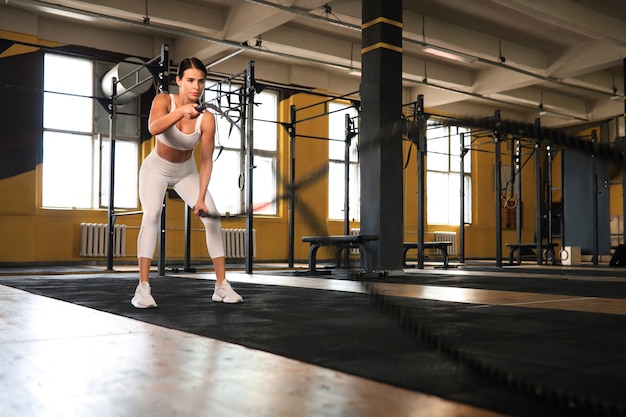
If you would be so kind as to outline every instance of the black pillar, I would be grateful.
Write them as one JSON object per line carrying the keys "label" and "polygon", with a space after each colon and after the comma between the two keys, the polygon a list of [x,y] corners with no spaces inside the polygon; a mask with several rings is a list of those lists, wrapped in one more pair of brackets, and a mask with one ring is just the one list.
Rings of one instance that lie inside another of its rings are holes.
{"label": "black pillar", "polygon": [[[502,225],[501,218],[502,214],[501,195],[502,186],[501,175],[502,164],[501,163],[501,145],[503,138],[503,134],[497,129],[493,131],[493,136],[495,151],[495,162],[494,167],[495,171],[494,175],[495,181],[494,185],[495,199],[495,211],[496,215],[495,219],[496,245],[496,267],[502,267]],[[501,120],[500,110],[496,110],[494,114],[494,119],[497,127]]]}
{"label": "black pillar", "polygon": [[[622,155],[626,157],[626,58],[623,58],[623,77],[624,85],[623,83],[624,105],[624,111],[622,120],[624,124],[624,136],[621,142]],[[622,167],[622,213],[626,213],[626,159],[625,157]],[[626,222],[623,222],[622,236],[626,237]],[[617,131],[619,136],[619,122]]]}
{"label": "black pillar", "polygon": [[402,270],[403,213],[402,126],[401,120],[402,102],[402,0],[362,0],[362,44],[361,117],[360,142],[361,202],[361,233],[378,235],[380,239],[371,246],[374,256],[374,268],[380,270]]}

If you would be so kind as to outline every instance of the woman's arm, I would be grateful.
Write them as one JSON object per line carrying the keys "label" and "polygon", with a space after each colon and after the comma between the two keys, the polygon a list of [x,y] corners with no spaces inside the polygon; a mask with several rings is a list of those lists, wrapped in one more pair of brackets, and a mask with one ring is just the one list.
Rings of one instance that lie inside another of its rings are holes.
{"label": "woman's arm", "polygon": [[170,112],[170,106],[171,100],[169,94],[165,93],[161,93],[156,96],[153,101],[150,112],[148,123],[149,130],[152,135],[156,135],[161,134],[179,121],[184,118],[197,118],[200,114],[196,109],[196,104],[193,103],[177,107],[174,111]]}
{"label": "woman's arm", "polygon": [[213,162],[215,127],[215,120],[214,116],[211,112],[205,111],[201,124],[201,154],[199,172],[200,181],[199,182],[199,195],[195,207],[194,214],[198,215],[200,210],[207,212],[209,212],[204,202],[207,190],[211,177],[213,166]]}

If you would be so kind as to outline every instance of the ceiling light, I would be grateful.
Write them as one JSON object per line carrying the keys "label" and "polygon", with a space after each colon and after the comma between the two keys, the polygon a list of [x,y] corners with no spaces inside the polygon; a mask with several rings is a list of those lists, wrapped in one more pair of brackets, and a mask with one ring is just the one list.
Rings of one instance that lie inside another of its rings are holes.
{"label": "ceiling light", "polygon": [[443,58],[465,63],[470,64],[477,61],[477,58],[472,56],[457,52],[429,45],[422,48],[423,52]]}
{"label": "ceiling light", "polygon": [[544,116],[548,114],[548,112],[546,108],[544,107],[543,98],[543,90],[541,90],[540,95],[540,102],[538,106],[540,116]]}
{"label": "ceiling light", "polygon": [[40,11],[63,17],[84,21],[90,22],[94,22],[98,20],[96,16],[88,12],[83,12],[79,11],[75,12],[70,9],[46,7],[47,6],[36,6],[35,8]]}
{"label": "ceiling light", "polygon": [[567,120],[575,119],[579,120],[583,120],[583,119],[570,115],[550,110],[547,109],[540,104],[539,107],[539,115],[541,116],[545,116],[562,119]]}
{"label": "ceiling light", "polygon": [[613,84],[612,89],[613,95],[611,96],[611,100],[616,101],[622,100],[623,97],[619,95],[618,94],[618,90],[616,86],[615,85],[615,80],[613,76]]}

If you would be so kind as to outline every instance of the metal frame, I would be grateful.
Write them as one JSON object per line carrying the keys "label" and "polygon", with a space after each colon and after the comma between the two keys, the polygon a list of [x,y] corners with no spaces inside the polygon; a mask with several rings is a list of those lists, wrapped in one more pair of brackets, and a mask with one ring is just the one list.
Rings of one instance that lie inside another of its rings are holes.
{"label": "metal frame", "polygon": [[[169,62],[169,47],[166,43],[161,46],[161,54],[120,79],[113,77],[110,101],[110,112],[109,135],[111,143],[110,162],[110,174],[107,235],[109,236],[107,248],[107,270],[113,270],[113,243],[114,223],[119,216],[143,213],[139,211],[114,213],[115,179],[115,147],[116,137],[117,101],[119,97],[153,78],[152,76],[138,82],[123,93],[118,95],[118,84],[125,79],[138,73],[142,68],[158,62],[159,70],[157,74],[152,75],[157,78],[159,86],[159,92],[168,92],[170,71]],[[246,119],[253,120],[253,103],[256,84],[254,77],[254,62],[251,60],[245,72],[245,81],[242,126],[242,141],[245,145],[246,157],[246,170],[248,174],[246,198],[246,257],[246,273],[252,273],[252,256],[253,247],[252,243],[253,215],[251,208],[253,193],[253,134],[252,123],[246,124]],[[165,244],[166,230],[167,194],[163,201],[158,239],[158,263],[157,268],[159,276],[165,276],[166,258]],[[186,206],[185,221],[185,251],[184,268],[186,272],[195,271],[190,265],[190,247],[191,217],[190,208]]]}
{"label": "metal frame", "polygon": [[[113,77],[111,81],[112,85],[109,109],[110,113],[109,128],[109,139],[111,144],[110,157],[110,172],[109,195],[108,213],[107,232],[108,237],[107,248],[107,270],[113,270],[113,250],[114,224],[117,217],[124,215],[138,214],[142,212],[133,212],[115,213],[114,208],[115,186],[115,149],[117,129],[117,102],[119,97],[131,91],[138,86],[154,78],[152,76],[139,81],[119,95],[118,92],[118,84],[126,78],[136,75],[143,68],[153,64],[158,61],[159,63],[159,71],[157,75],[160,91],[167,91],[168,87],[169,63],[169,45],[163,44],[161,48],[161,54],[141,66],[120,79]],[[159,237],[159,254],[164,253],[162,241],[164,238],[165,203],[161,221],[161,234]],[[161,256],[159,256],[159,274],[163,271],[164,267],[161,263]]]}
{"label": "metal frame", "polygon": [[[356,108],[359,114],[361,113],[353,100],[348,98],[359,92],[351,92],[341,96],[330,96],[325,100],[302,107],[298,109],[295,105],[291,105],[290,110],[290,123],[281,125],[287,130],[290,139],[289,146],[290,157],[289,172],[289,182],[287,194],[288,206],[288,232],[288,267],[294,267],[295,239],[295,212],[296,202],[295,187],[296,181],[295,177],[296,163],[296,137],[313,139],[328,140],[328,138],[306,135],[298,135],[296,129],[297,124],[303,122],[326,116],[331,113],[326,110],[326,105],[334,100],[348,99],[352,102],[352,106]],[[345,207],[344,216],[344,234],[349,234],[349,214],[348,210],[349,202],[349,149],[351,141],[357,134],[356,129],[350,123],[350,116],[346,114],[345,143],[346,141],[345,160],[345,194],[344,203]],[[298,111],[309,109],[320,105],[324,105],[325,112],[298,120],[297,115]]]}

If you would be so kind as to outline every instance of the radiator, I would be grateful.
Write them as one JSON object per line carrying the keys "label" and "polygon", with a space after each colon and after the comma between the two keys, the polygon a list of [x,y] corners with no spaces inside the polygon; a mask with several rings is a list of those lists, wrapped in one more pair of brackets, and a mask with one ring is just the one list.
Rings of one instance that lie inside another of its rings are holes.
{"label": "radiator", "polygon": [[[448,249],[448,255],[458,255],[456,236],[456,232],[438,231],[434,231],[434,240],[438,242],[451,242],[452,244]],[[436,248],[435,252],[441,254],[441,250],[437,249]]]}
{"label": "radiator", "polygon": [[[81,235],[80,242],[80,249],[79,256],[84,257],[107,257],[107,252],[108,238],[107,231],[108,225],[101,223],[86,223],[80,223],[80,231]],[[114,225],[113,236],[113,257],[119,257],[126,256],[126,225]]]}
{"label": "radiator", "polygon": [[[246,229],[240,228],[222,228],[221,232],[225,250],[225,258],[246,258]],[[253,257],[256,257],[256,230],[252,229],[252,249]]]}

